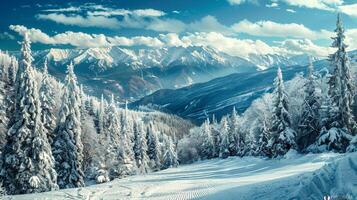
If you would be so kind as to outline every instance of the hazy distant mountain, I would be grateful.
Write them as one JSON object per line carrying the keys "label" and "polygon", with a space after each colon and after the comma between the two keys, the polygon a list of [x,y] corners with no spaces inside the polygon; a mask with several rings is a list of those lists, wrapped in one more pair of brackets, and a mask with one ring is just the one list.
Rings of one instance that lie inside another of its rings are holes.
{"label": "hazy distant mountain", "polygon": [[[185,118],[187,118],[197,122],[201,122],[208,116],[215,114],[217,118],[218,118],[231,112],[234,105],[239,112],[243,112],[251,105],[252,101],[258,98],[263,94],[271,91],[274,79],[276,76],[276,68],[271,68],[263,71],[233,74],[206,82],[174,90],[168,89],[164,90],[160,90],[133,103],[131,106],[138,108],[141,106],[147,106],[167,112],[176,114]],[[306,66],[292,66],[290,67],[285,67],[283,71],[284,76],[284,80],[291,80],[297,73],[306,72]],[[327,61],[319,61],[315,67],[318,70],[323,68],[327,65]]]}
{"label": "hazy distant mountain", "polygon": [[75,70],[79,79],[93,95],[99,95],[103,92],[109,94],[113,93],[117,96],[127,99],[137,99],[160,89],[174,89],[208,81],[220,77],[235,73],[255,72],[272,67],[281,66],[302,65],[308,62],[307,55],[303,55],[290,57],[279,55],[251,55],[247,58],[234,57],[207,47],[188,47],[154,48],[142,47],[132,48],[111,47],[107,48],[71,49],[51,49],[33,52],[35,60],[35,65],[41,66],[46,57],[49,61],[49,67],[50,73],[58,77],[62,78],[68,63],[73,61],[75,65]]}

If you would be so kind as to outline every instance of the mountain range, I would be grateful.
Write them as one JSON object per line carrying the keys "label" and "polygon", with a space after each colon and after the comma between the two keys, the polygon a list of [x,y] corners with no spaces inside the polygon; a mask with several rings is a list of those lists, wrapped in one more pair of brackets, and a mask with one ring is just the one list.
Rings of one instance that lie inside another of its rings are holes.
{"label": "mountain range", "polygon": [[[273,55],[251,55],[247,58],[243,58],[229,55],[207,47],[190,47],[150,48],[139,47],[127,48],[116,47],[100,48],[76,49],[55,49],[55,48],[33,52],[36,66],[41,66],[46,58],[48,60],[50,73],[62,79],[67,66],[70,62],[74,62],[75,66],[75,71],[78,77],[90,94],[99,96],[103,92],[109,96],[112,92],[121,99],[125,99],[131,101],[138,99],[161,89],[177,89],[197,83],[207,82],[215,78],[222,77],[234,73],[242,73],[262,71],[271,67],[282,66],[302,65],[308,63],[307,55],[291,56]],[[316,60],[319,58],[312,58]]]}

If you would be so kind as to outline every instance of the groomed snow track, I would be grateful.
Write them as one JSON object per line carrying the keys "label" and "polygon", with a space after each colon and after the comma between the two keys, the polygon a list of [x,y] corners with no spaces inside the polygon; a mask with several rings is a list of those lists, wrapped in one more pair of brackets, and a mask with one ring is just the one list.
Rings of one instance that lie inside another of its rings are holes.
{"label": "groomed snow track", "polygon": [[77,189],[70,189],[37,194],[10,196],[14,200],[23,200],[68,199],[105,200],[116,199],[183,200],[189,199],[260,200],[321,200],[327,195],[340,200],[357,200],[357,153],[343,154],[325,153],[323,154],[314,154],[302,155],[290,154],[281,159],[264,159],[249,157],[240,158],[232,157],[224,160],[218,159],[203,161],[142,176],[134,176],[116,180],[108,183]]}

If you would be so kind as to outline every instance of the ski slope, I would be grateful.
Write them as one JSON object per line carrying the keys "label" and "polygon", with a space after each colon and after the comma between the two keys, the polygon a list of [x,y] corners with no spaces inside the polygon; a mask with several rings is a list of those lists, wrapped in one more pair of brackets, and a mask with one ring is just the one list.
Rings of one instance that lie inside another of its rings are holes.
{"label": "ski slope", "polygon": [[53,199],[143,199],[173,200],[196,199],[219,199],[250,200],[261,199],[268,200],[289,199],[293,200],[306,199],[321,200],[327,193],[333,197],[345,197],[345,199],[357,199],[357,153],[343,154],[336,154],[332,153],[300,155],[289,153],[284,159],[263,159],[251,157],[238,158],[232,157],[224,160],[218,159],[203,161],[142,176],[134,176],[116,180],[108,183],[77,189],[70,189],[38,194],[10,196],[15,200],[25,200],[34,199],[38,200]]}

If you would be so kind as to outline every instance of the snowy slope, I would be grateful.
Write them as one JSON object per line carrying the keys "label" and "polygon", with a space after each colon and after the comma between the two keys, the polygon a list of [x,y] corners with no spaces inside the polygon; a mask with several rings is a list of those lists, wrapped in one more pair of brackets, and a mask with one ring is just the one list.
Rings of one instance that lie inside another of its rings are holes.
{"label": "snowy slope", "polygon": [[[232,111],[233,105],[241,113],[245,111],[250,105],[252,101],[258,98],[263,94],[270,91],[272,87],[274,78],[276,77],[276,68],[272,68],[266,70],[248,73],[241,73],[233,74],[215,79],[204,83],[194,84],[191,86],[173,90],[160,90],[133,103],[131,106],[135,107],[155,105],[163,111],[176,114],[182,117],[190,119],[200,123],[213,114],[219,119]],[[283,68],[284,80],[291,80],[297,73],[305,72],[306,67],[300,66],[293,66]],[[315,70],[320,70],[326,63],[316,64]]]}
{"label": "snowy slope", "polygon": [[117,180],[104,184],[91,186],[79,189],[70,189],[46,193],[15,196],[12,196],[14,200],[47,199],[157,199],[167,200],[168,199],[207,199],[218,200],[222,199],[249,200],[305,199],[322,200],[324,195],[330,195],[334,197],[350,197],[351,200],[357,198],[357,153],[349,154],[337,154],[329,153],[321,154],[297,155],[293,153],[280,160],[276,159],[271,160],[249,157],[240,158],[232,157],[224,160],[218,159],[203,161],[193,164],[149,174],[144,176],[135,176]]}

